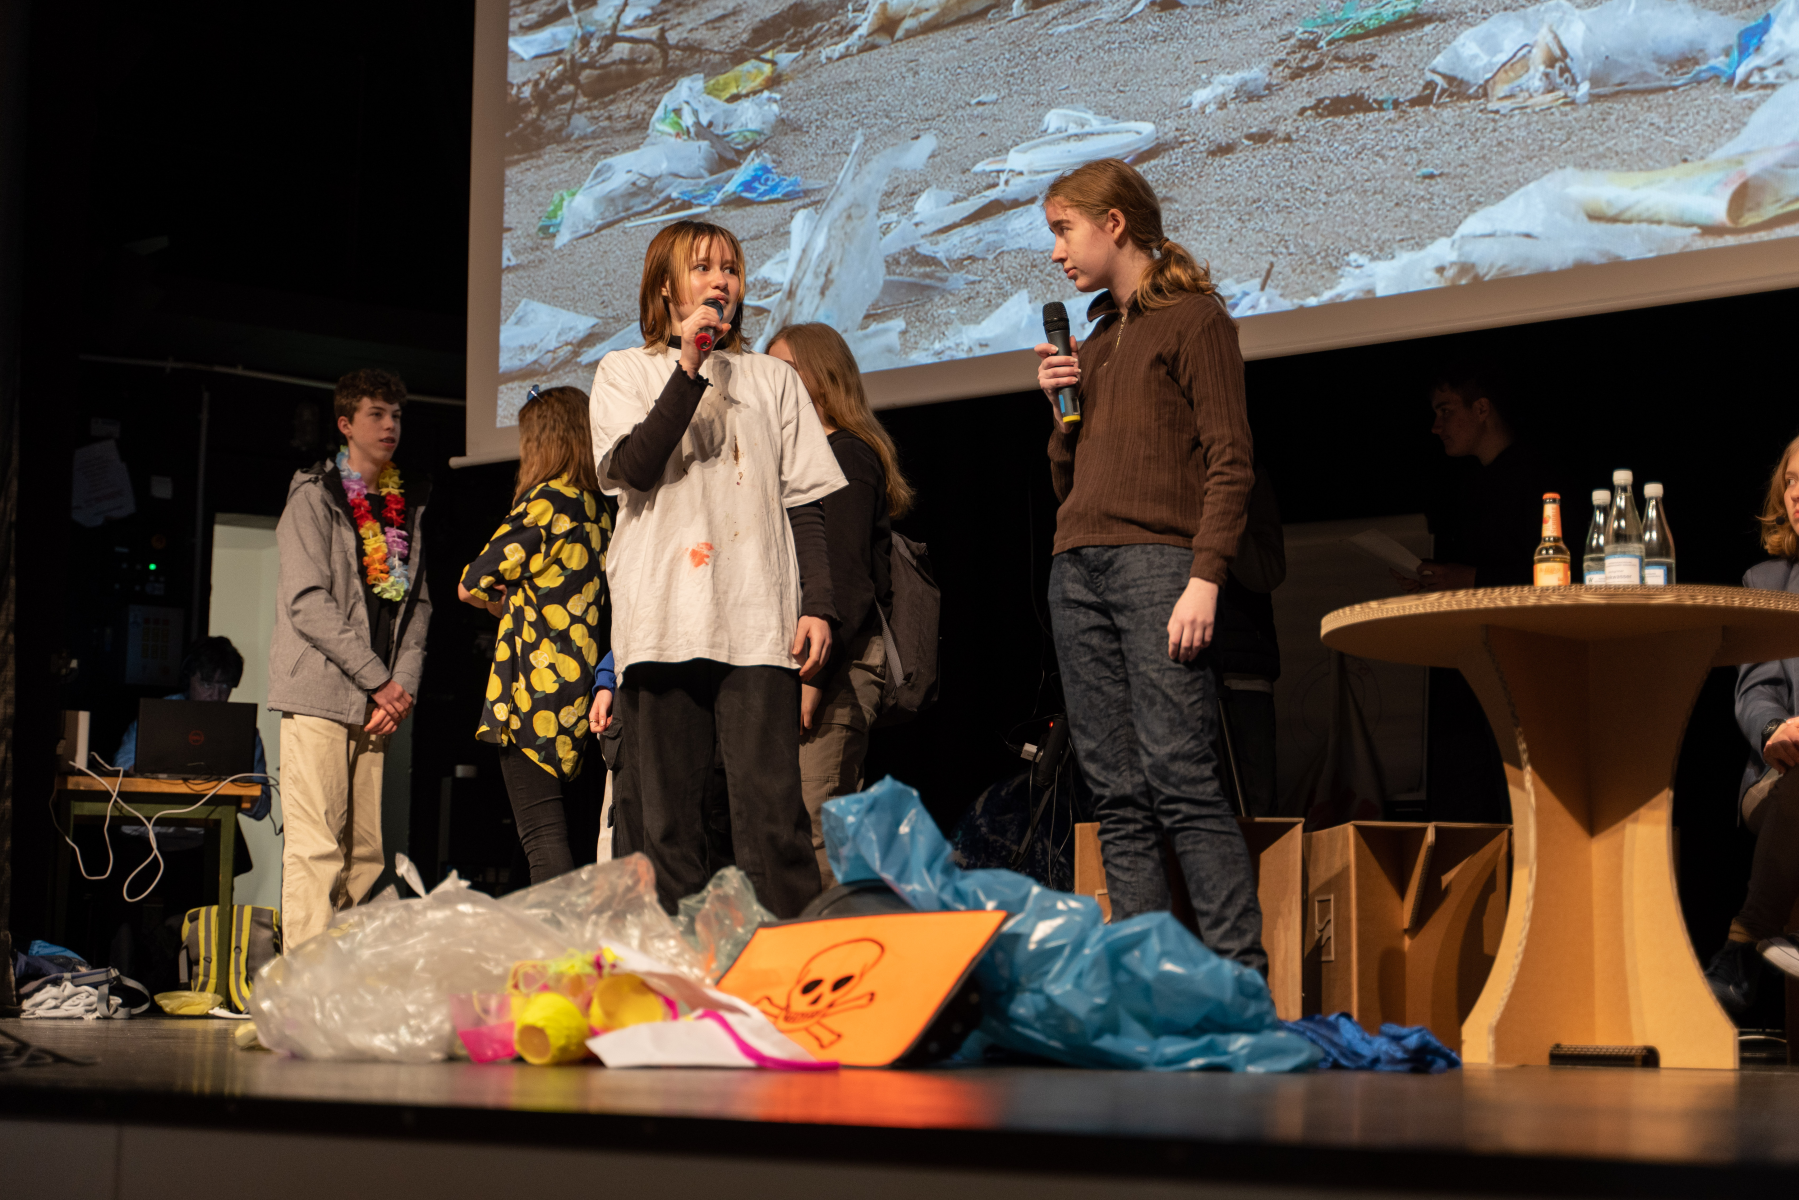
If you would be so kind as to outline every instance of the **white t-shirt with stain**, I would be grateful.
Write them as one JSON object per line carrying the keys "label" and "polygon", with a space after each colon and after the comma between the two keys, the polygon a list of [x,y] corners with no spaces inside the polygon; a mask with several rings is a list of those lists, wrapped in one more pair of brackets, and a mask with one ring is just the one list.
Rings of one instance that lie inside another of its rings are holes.
{"label": "white t-shirt with stain", "polygon": [[611,451],[649,414],[678,363],[678,350],[637,348],[609,352],[598,363],[589,405],[595,458],[603,488],[621,503],[605,566],[613,607],[612,646],[618,673],[635,663],[709,659],[734,665],[797,666],[790,652],[801,603],[798,565],[786,509],[820,500],[846,484],[805,387],[788,363],[763,354],[720,351],[709,355],[700,372],[710,383],[657,484],[644,492],[609,477]]}

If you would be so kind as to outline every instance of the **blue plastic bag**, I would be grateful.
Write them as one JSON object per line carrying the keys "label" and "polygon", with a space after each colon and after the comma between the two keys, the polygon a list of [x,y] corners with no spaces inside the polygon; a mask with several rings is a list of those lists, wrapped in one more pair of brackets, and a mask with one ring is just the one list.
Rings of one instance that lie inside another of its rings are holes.
{"label": "blue plastic bag", "polygon": [[1003,910],[1012,914],[976,968],[986,1013],[978,1033],[1005,1047],[1079,1066],[1171,1070],[1210,1068],[1262,1072],[1308,1070],[1322,1055],[1309,1041],[1281,1027],[1265,982],[1257,972],[1215,955],[1167,913],[1146,914],[1105,926],[1096,901],[1047,889],[1024,876],[1007,870],[963,870],[952,863],[948,844],[912,789],[888,777],[864,792],[826,802],[823,823],[831,865],[840,882],[880,878],[921,911]]}
{"label": "blue plastic bag", "polygon": [[1369,1035],[1346,1011],[1329,1016],[1314,1014],[1296,1022],[1285,1022],[1286,1027],[1316,1043],[1325,1052],[1321,1068],[1422,1073],[1439,1073],[1462,1066],[1460,1059],[1423,1026],[1404,1027],[1391,1023],[1382,1024],[1379,1034]]}

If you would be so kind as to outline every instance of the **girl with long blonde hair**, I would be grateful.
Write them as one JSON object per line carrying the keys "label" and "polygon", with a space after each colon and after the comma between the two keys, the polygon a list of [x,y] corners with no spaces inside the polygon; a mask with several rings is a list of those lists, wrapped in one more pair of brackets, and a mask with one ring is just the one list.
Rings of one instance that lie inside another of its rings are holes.
{"label": "girl with long blonde hair", "polygon": [[835,883],[824,848],[821,813],[824,801],[860,790],[870,727],[879,713],[887,671],[881,613],[890,606],[891,519],[905,515],[914,502],[914,492],[900,470],[895,444],[870,408],[854,355],[841,335],[827,324],[786,325],[772,339],[769,353],[793,366],[815,407],[847,486],[822,501],[834,599],[840,620],[840,637],[821,673],[802,686],[800,760],[802,790],[812,824],[813,844],[824,888]]}
{"label": "girl with long blonde hair", "polygon": [[[1242,534],[1254,473],[1237,331],[1204,267],[1165,233],[1160,205],[1147,180],[1128,164],[1111,158],[1086,164],[1059,177],[1047,190],[1044,213],[1055,241],[1051,259],[1078,291],[1100,293],[1087,312],[1098,324],[1071,356],[1041,343],[1038,381],[1052,405],[1051,477],[1060,501],[1048,598],[1070,728],[1083,772],[1095,791],[1113,920],[1170,906],[1159,841],[1171,840],[1193,901],[1202,940],[1218,954],[1265,973],[1259,911],[1248,852],[1220,783],[1216,753],[1217,685],[1209,658],[1219,593]],[[1082,420],[1074,427],[1054,417],[1056,390],[1076,388]]]}
{"label": "girl with long blonde hair", "polygon": [[587,717],[595,670],[603,654],[604,562],[612,524],[600,501],[590,445],[587,396],[575,387],[557,387],[540,392],[534,388],[519,413],[520,462],[512,508],[483,551],[466,567],[458,586],[459,598],[500,618],[477,738],[495,745],[534,885],[573,869],[562,790],[582,769],[589,731]]}

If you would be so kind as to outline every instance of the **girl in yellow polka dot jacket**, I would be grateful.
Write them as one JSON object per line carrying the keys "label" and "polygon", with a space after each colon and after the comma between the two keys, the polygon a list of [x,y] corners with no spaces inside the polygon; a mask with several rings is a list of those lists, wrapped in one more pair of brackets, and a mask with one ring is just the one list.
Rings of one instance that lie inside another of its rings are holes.
{"label": "girl in yellow polka dot jacket", "polygon": [[589,733],[588,712],[596,669],[606,651],[604,558],[612,523],[602,504],[592,458],[587,396],[577,388],[559,387],[532,393],[520,411],[520,466],[513,508],[479,556],[464,570],[458,597],[500,618],[477,739],[498,744],[501,767],[534,885],[569,871],[572,864],[561,785],[579,775]]}

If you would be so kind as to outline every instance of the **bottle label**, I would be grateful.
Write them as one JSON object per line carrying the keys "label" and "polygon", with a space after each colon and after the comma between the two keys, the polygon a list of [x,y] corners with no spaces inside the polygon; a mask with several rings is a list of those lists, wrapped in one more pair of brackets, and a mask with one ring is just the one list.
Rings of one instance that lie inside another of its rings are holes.
{"label": "bottle label", "polygon": [[1668,582],[1666,566],[1661,564],[1645,565],[1643,572],[1643,581],[1646,586],[1666,586]]}
{"label": "bottle label", "polygon": [[1561,510],[1559,500],[1546,500],[1543,505],[1541,528],[1541,538],[1561,540],[1562,536]]}
{"label": "bottle label", "polygon": [[1584,583],[1589,586],[1599,586],[1606,584],[1606,577],[1603,570],[1594,571],[1588,570],[1584,576]]}
{"label": "bottle label", "polygon": [[1567,586],[1571,585],[1571,571],[1570,564],[1563,562],[1537,562],[1534,568],[1534,585],[1538,587]]}
{"label": "bottle label", "polygon": [[1643,584],[1643,560],[1635,555],[1607,555],[1605,562],[1605,584],[1612,586],[1637,586]]}

